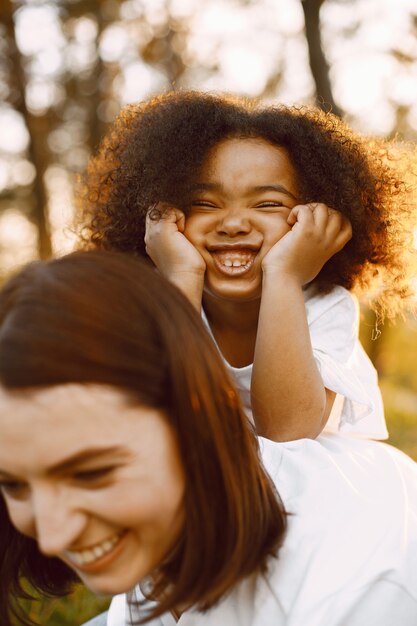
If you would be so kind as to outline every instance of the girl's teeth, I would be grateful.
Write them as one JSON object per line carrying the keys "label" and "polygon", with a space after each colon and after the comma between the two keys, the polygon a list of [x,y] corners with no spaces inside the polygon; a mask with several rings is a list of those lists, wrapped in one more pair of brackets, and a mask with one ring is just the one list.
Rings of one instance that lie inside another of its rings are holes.
{"label": "girl's teeth", "polygon": [[241,260],[235,260],[227,259],[223,261],[223,265],[227,267],[240,267],[248,263],[248,261],[245,262]]}
{"label": "girl's teeth", "polygon": [[249,265],[256,255],[256,253],[249,251],[220,251],[215,253],[215,255],[219,263],[224,266],[229,268],[233,267],[235,268],[239,268],[243,266]]}

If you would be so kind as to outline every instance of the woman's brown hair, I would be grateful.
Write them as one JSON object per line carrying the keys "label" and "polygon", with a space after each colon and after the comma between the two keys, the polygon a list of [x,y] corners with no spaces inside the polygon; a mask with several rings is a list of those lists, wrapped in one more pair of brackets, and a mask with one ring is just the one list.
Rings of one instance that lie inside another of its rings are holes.
{"label": "woman's brown hair", "polygon": [[[145,621],[177,606],[195,606],[202,610],[210,608],[241,579],[265,568],[269,556],[277,554],[286,526],[285,513],[273,486],[259,461],[257,444],[221,359],[198,315],[184,297],[143,260],[116,253],[77,252],[57,260],[32,263],[9,281],[0,292],[0,383],[7,391],[71,383],[100,383],[124,389],[140,403],[164,409],[176,433],[186,476],[185,523],[181,538],[173,551],[153,574],[151,596],[160,602]],[[77,577],[58,559],[42,556],[35,541],[20,534],[11,526],[3,500],[0,496],[0,599],[3,626],[10,626],[12,613],[19,614],[17,598],[23,594],[21,582],[24,578],[41,593],[57,595],[66,593]],[[19,615],[20,623],[31,623],[24,615]]]}

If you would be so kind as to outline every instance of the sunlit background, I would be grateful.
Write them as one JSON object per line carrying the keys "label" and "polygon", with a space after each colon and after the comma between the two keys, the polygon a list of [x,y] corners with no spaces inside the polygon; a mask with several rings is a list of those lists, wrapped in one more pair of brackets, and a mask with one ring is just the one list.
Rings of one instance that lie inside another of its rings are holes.
{"label": "sunlit background", "polygon": [[[171,88],[190,87],[208,90],[225,90],[288,103],[314,103],[316,88],[310,68],[301,0],[208,0],[44,1],[8,2],[3,0],[0,53],[0,92],[2,99],[0,111],[0,267],[4,273],[39,254],[48,254],[48,242],[39,241],[39,207],[33,207],[37,200],[43,205],[46,234],[50,233],[52,251],[59,254],[72,248],[71,228],[73,176],[84,169],[90,152],[97,144],[107,124],[112,121],[122,105]],[[353,127],[368,134],[391,136],[395,133],[412,140],[417,137],[417,1],[412,0],[328,0],[321,7],[321,37],[329,68],[329,77],[335,101]]]}
{"label": "sunlit background", "polygon": [[[170,89],[191,88],[228,91],[290,104],[320,104],[341,114],[355,129],[366,134],[415,142],[417,138],[417,0],[206,0],[32,0],[22,1],[0,0],[0,279],[30,259],[62,254],[73,248],[73,192],[76,176],[84,170],[89,156],[122,106]],[[394,327],[386,325],[377,341],[371,339],[376,320],[365,307],[361,339],[379,371],[392,441],[417,459],[417,322],[410,313]],[[79,621],[66,610],[65,617],[48,617],[48,624],[73,624]],[[310,54],[319,54],[317,68],[310,64]],[[320,8],[319,21],[313,21]]]}

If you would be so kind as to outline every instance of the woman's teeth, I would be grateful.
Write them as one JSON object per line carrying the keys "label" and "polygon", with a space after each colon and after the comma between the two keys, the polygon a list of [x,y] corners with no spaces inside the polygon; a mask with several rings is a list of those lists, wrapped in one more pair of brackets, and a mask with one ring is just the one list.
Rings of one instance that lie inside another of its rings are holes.
{"label": "woman's teeth", "polygon": [[65,555],[76,565],[83,565],[90,564],[101,558],[111,551],[121,538],[123,534],[120,532],[112,537],[88,549],[77,551],[72,551],[66,550]]}

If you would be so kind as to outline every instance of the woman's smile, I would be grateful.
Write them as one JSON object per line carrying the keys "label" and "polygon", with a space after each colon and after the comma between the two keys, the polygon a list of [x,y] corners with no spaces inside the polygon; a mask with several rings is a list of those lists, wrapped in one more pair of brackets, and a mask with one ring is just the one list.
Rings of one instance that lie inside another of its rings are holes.
{"label": "woman's smile", "polygon": [[100,542],[83,549],[75,550],[66,550],[63,554],[63,559],[72,567],[80,571],[91,573],[102,569],[110,565],[119,555],[125,546],[128,531],[120,531]]}

